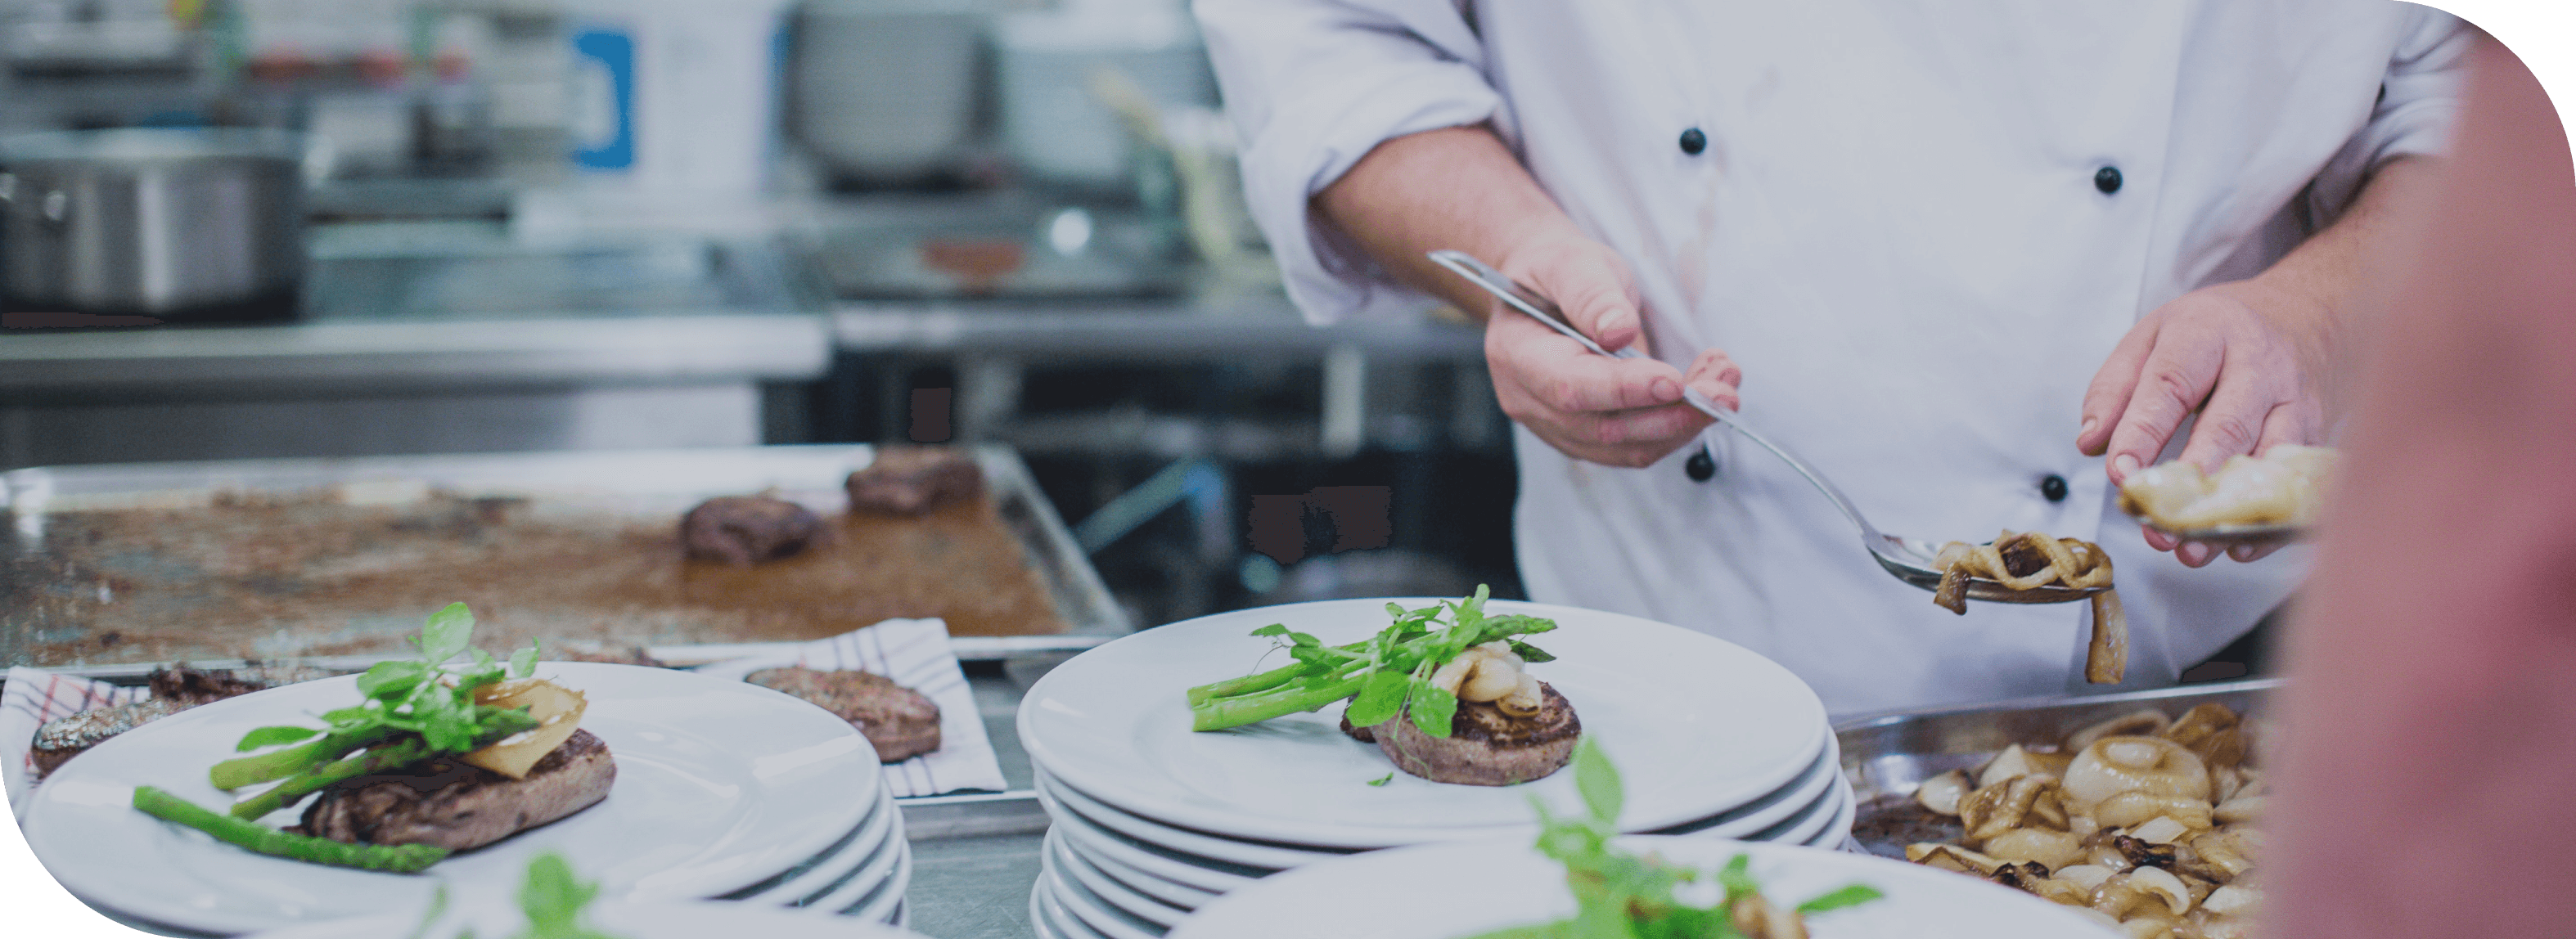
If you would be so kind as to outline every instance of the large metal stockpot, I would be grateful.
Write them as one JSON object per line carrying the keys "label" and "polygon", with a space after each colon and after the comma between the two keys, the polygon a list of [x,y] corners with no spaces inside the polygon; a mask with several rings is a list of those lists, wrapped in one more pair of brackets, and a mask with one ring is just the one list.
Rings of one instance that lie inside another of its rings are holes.
{"label": "large metal stockpot", "polygon": [[293,315],[306,265],[304,207],[305,137],[290,132],[242,128],[131,129],[45,133],[0,139],[0,285],[10,309],[148,315],[174,320],[268,319]]}

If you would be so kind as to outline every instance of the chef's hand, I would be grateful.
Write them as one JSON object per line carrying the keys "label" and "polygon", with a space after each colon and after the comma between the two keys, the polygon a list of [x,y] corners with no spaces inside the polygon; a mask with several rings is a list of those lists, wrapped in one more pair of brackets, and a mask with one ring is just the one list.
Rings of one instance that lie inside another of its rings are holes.
{"label": "chef's hand", "polygon": [[[2315,366],[2324,340],[2316,326],[2324,321],[2314,298],[2259,278],[2211,286],[2183,295],[2146,316],[2117,345],[2086,391],[2078,449],[2088,455],[2109,455],[2108,474],[2114,486],[2156,458],[2189,415],[2199,416],[2178,459],[2212,473],[2231,455],[2259,453],[2278,443],[2310,444],[2320,442],[2325,419]],[[2182,542],[2148,527],[2142,531],[2151,547],[2172,551],[2186,566],[2201,567],[2215,558],[2218,548],[2201,542]],[[2271,552],[2271,547],[2236,546],[2228,551],[2238,561],[2251,561]]]}
{"label": "chef's hand", "polygon": [[[1739,405],[1740,370],[1719,350],[1704,351],[1686,372],[1653,358],[1615,359],[1597,355],[1540,322],[1494,301],[1486,321],[1485,349],[1500,405],[1505,413],[1564,454],[1594,463],[1633,468],[1648,466],[1695,438],[1712,420],[1681,400],[1685,382],[1730,411]],[[1499,271],[1555,301],[1573,325],[1608,350],[1634,346],[1648,353],[1636,289],[1625,262],[1607,246],[1580,236],[1562,236],[1520,245],[1499,261]]]}

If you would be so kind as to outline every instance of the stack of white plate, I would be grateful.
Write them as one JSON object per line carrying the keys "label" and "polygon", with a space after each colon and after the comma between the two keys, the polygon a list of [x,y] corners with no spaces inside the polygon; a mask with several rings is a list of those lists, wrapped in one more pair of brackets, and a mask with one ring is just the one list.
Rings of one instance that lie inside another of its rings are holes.
{"label": "stack of white plate", "polygon": [[[463,902],[515,897],[530,859],[543,851],[561,854],[580,878],[602,883],[604,898],[630,900],[727,900],[900,924],[912,866],[901,817],[871,745],[847,722],[804,701],[759,686],[678,671],[617,665],[549,661],[537,674],[583,692],[588,703],[580,725],[607,743],[618,771],[607,799],[568,818],[441,861],[419,877],[331,867],[251,853],[131,808],[133,788],[148,784],[212,809],[233,801],[208,783],[207,768],[235,754],[233,744],[254,727],[297,723],[358,701],[353,675],[293,685],[202,706],[120,735],[63,765],[32,794],[22,829],[40,860],[74,894],[112,916],[167,929],[229,935],[423,907],[443,884]],[[294,821],[282,813],[263,822],[273,826]]]}
{"label": "stack of white plate", "polygon": [[[897,928],[819,918],[751,904],[599,901],[584,908],[579,916],[600,934],[626,939],[710,939],[714,937],[758,936],[762,939],[923,939],[916,934]],[[312,924],[258,935],[255,939],[387,939],[404,935],[437,939],[461,935],[508,936],[523,934],[528,926],[524,913],[513,904],[487,903],[438,913],[411,911]]]}
{"label": "stack of white plate", "polygon": [[[1421,846],[1351,858],[1282,875],[1213,903],[1171,933],[1171,939],[1452,939],[1567,918],[1577,912],[1563,866],[1520,842],[1488,841]],[[1749,856],[1747,867],[1765,897],[1788,907],[1855,883],[1876,889],[1881,898],[1837,911],[1810,915],[1813,935],[1855,939],[2114,939],[2119,933],[2086,917],[2087,911],[2061,906],[2021,891],[1928,867],[1863,854],[1775,844],[1731,843],[1685,838],[1631,836],[1620,847],[1701,873],[1701,878],[1674,891],[1676,900],[1706,908],[1725,895],[1712,873],[1739,856]]]}
{"label": "stack of white plate", "polygon": [[[1380,848],[1536,834],[1533,796],[1561,814],[1582,811],[1570,770],[1512,788],[1440,784],[1397,772],[1378,749],[1339,732],[1340,705],[1222,732],[1192,733],[1186,688],[1284,664],[1252,630],[1276,622],[1336,645],[1362,640],[1389,625],[1388,602],[1419,609],[1435,599],[1403,598],[1320,602],[1238,611],[1160,627],[1100,646],[1057,667],[1028,691],[1018,715],[1018,733],[1036,765],[1038,793],[1052,820],[1031,913],[1045,939],[1156,938],[1200,906],[1273,873]],[[1493,601],[1486,612],[1552,618],[1559,628],[1527,639],[1557,659],[1527,667],[1572,702],[1584,729],[1620,767],[1626,793],[1621,830],[1838,848],[1846,841],[1856,807],[1821,702],[1805,684],[1774,662],[1708,635],[1635,617],[1549,605]]]}

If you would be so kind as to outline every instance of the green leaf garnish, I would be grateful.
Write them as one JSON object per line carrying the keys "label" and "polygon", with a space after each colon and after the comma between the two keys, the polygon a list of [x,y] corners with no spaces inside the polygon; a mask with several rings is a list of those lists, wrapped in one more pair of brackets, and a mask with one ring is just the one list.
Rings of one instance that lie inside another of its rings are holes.
{"label": "green leaf garnish", "polygon": [[1593,817],[1615,830],[1617,820],[1624,806],[1623,782],[1616,768],[1593,739],[1588,734],[1577,746],[1574,769],[1577,789]]}
{"label": "green leaf garnish", "polygon": [[237,745],[237,752],[246,752],[264,747],[296,742],[320,735],[322,731],[310,728],[287,726],[270,726],[255,729],[247,733]]}
{"label": "green leaf garnish", "polygon": [[1459,702],[1455,695],[1441,689],[1422,679],[1415,679],[1411,682],[1412,692],[1408,705],[1413,723],[1426,735],[1436,738],[1446,738],[1451,736],[1453,721]]}
{"label": "green leaf garnish", "polygon": [[1804,902],[1796,908],[1800,914],[1818,914],[1855,906],[1880,899],[1884,896],[1882,892],[1865,884],[1851,884]]}
{"label": "green leaf garnish", "polygon": [[1366,784],[1374,787],[1385,786],[1393,777],[1395,772],[1390,772],[1385,775],[1374,780],[1370,781]]}
{"label": "green leaf garnish", "polygon": [[469,647],[475,621],[473,615],[464,603],[459,602],[451,604],[429,617],[420,636],[419,647],[424,659],[431,665],[443,664]]}

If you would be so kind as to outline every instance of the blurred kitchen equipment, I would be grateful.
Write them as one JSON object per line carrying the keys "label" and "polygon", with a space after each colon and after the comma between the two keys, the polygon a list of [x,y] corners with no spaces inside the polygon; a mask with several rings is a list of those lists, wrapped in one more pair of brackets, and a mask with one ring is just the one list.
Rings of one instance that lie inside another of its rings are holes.
{"label": "blurred kitchen equipment", "polygon": [[568,102],[573,165],[592,186],[623,192],[731,198],[751,196],[767,185],[775,141],[778,65],[786,0],[564,0],[565,30],[572,54]]}
{"label": "blurred kitchen equipment", "polygon": [[955,171],[974,135],[984,64],[985,4],[970,0],[810,0],[799,11],[790,87],[792,133],[820,163],[839,176],[865,182],[910,182],[937,178]]}
{"label": "blurred kitchen equipment", "polygon": [[1277,284],[1277,269],[1264,249],[1244,202],[1231,125],[1216,109],[1200,107],[1157,108],[1148,93],[1118,67],[1104,64],[1093,70],[1088,83],[1093,96],[1117,115],[1139,148],[1163,155],[1172,168],[1178,190],[1180,217],[1195,255],[1223,282]]}
{"label": "blurred kitchen equipment", "polygon": [[1004,146],[1015,163],[1034,181],[1057,186],[1101,190],[1132,190],[1136,183],[1134,146],[1115,113],[1092,94],[1091,77],[1105,65],[1127,76],[1156,107],[1215,106],[1217,90],[1204,47],[1179,5],[1165,0],[1070,0],[1058,11],[1010,15],[999,22],[996,35]]}
{"label": "blurred kitchen equipment", "polygon": [[303,213],[305,137],[273,129],[129,129],[32,134],[0,141],[0,268],[10,309],[142,315],[197,321],[285,318],[294,315],[306,266]]}
{"label": "blurred kitchen equipment", "polygon": [[54,0],[5,4],[6,12],[0,14],[0,57],[19,75],[88,75],[185,72],[191,65],[193,15],[182,18],[182,4],[161,0]]}

